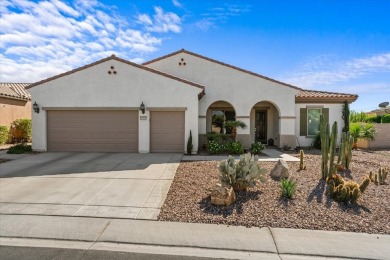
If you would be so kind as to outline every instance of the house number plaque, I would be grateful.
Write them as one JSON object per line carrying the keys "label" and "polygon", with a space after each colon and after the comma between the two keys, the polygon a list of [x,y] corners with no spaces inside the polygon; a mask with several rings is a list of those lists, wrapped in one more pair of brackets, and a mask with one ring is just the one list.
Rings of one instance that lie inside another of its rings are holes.
{"label": "house number plaque", "polygon": [[147,120],[147,116],[140,116],[140,120]]}

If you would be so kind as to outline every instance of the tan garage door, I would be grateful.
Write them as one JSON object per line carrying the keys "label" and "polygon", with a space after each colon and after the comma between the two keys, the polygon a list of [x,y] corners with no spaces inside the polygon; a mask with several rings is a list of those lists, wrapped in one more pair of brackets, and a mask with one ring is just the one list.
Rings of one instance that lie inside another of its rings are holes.
{"label": "tan garage door", "polygon": [[184,145],[185,113],[184,111],[173,111],[175,112],[167,111],[151,111],[150,118],[150,133],[151,135],[150,140],[151,152],[177,152],[184,153]]}
{"label": "tan garage door", "polygon": [[138,111],[74,111],[47,111],[47,131],[48,151],[71,151],[94,152],[138,152]]}

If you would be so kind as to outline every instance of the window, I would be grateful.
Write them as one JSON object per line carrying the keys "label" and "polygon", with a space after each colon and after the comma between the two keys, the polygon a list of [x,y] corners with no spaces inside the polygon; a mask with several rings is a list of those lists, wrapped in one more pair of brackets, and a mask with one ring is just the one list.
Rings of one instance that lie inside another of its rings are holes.
{"label": "window", "polygon": [[223,127],[225,119],[224,111],[220,110],[213,110],[212,113],[212,127],[211,132],[219,133],[223,133]]}
{"label": "window", "polygon": [[319,133],[320,123],[320,116],[322,113],[322,109],[320,108],[308,108],[307,111],[307,135],[310,136],[314,136],[318,134]]}
{"label": "window", "polygon": [[329,108],[313,107],[303,107],[305,108],[300,108],[300,136],[305,136],[311,138],[313,138],[317,133],[318,135],[319,129],[320,115],[322,114],[324,118],[325,123],[329,122]]}
{"label": "window", "polygon": [[212,119],[211,132],[219,133],[223,133],[230,134],[231,130],[229,129],[225,129],[224,127],[225,121],[231,120],[235,120],[235,112],[233,111],[217,110],[213,110],[211,111]]}

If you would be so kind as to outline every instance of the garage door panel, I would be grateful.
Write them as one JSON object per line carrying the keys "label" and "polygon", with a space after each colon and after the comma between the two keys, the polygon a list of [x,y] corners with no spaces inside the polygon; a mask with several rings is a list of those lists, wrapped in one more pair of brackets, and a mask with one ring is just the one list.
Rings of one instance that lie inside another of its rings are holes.
{"label": "garage door panel", "polygon": [[150,133],[151,152],[178,152],[182,153],[184,151],[185,121],[185,111],[152,111],[150,115],[151,124],[150,127],[151,131]]}
{"label": "garage door panel", "polygon": [[138,152],[138,111],[75,111],[48,111],[47,115],[48,135],[48,151],[69,151],[114,152]]}

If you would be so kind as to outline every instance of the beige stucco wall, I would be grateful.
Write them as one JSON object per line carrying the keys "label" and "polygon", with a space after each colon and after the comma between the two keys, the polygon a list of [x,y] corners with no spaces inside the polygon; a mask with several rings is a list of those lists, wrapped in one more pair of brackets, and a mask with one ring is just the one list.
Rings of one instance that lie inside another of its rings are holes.
{"label": "beige stucco wall", "polygon": [[[185,53],[180,53],[155,62],[147,65],[148,66],[185,79],[196,82],[206,86],[205,93],[207,94],[199,101],[199,134],[205,134],[208,130],[206,123],[207,114],[207,110],[210,105],[217,101],[225,101],[231,104],[236,112],[236,116],[250,127],[243,129],[238,129],[238,135],[248,135],[242,140],[245,140],[244,146],[249,146],[252,138],[250,135],[252,127],[250,116],[254,105],[261,101],[267,101],[274,105],[279,115],[279,134],[289,136],[295,136],[295,120],[291,120],[291,118],[295,119],[296,114],[295,103],[295,95],[299,92],[296,89],[277,83],[210,61]],[[186,65],[178,65],[182,58]],[[295,146],[295,142],[288,145]]]}
{"label": "beige stucco wall", "polygon": [[378,132],[375,136],[375,140],[374,141],[360,140],[358,142],[358,147],[362,148],[379,149],[389,149],[390,147],[390,124],[378,124],[374,123],[374,129]]}
{"label": "beige stucco wall", "polygon": [[[138,109],[143,101],[147,110],[148,120],[139,120],[139,152],[149,152],[149,145],[150,125],[148,109],[185,110],[185,144],[187,140],[191,129],[195,153],[198,146],[198,95],[202,90],[179,81],[157,74],[114,60],[110,60],[99,64],[66,76],[50,81],[29,89],[32,96],[32,102],[36,102],[42,108],[39,114],[33,113],[32,120],[33,150],[47,150],[46,125],[46,111],[52,109]],[[117,74],[107,74],[112,65]]]}
{"label": "beige stucco wall", "polygon": [[[299,141],[299,145],[305,147],[310,146],[313,140],[313,137],[310,137],[300,136],[300,108],[329,108],[329,119],[330,127],[336,121],[338,125],[338,129],[339,137],[338,139],[340,139],[342,129],[344,125],[344,123],[342,117],[342,108],[343,104],[328,104],[324,103],[314,104],[310,104],[298,103],[300,104],[296,104],[296,114],[297,116],[295,122],[296,135]],[[298,146],[298,141],[297,144]]]}
{"label": "beige stucco wall", "polygon": [[0,97],[0,125],[6,126],[9,128],[12,122],[17,119],[31,119],[31,101],[28,101],[12,99],[8,98]]}

